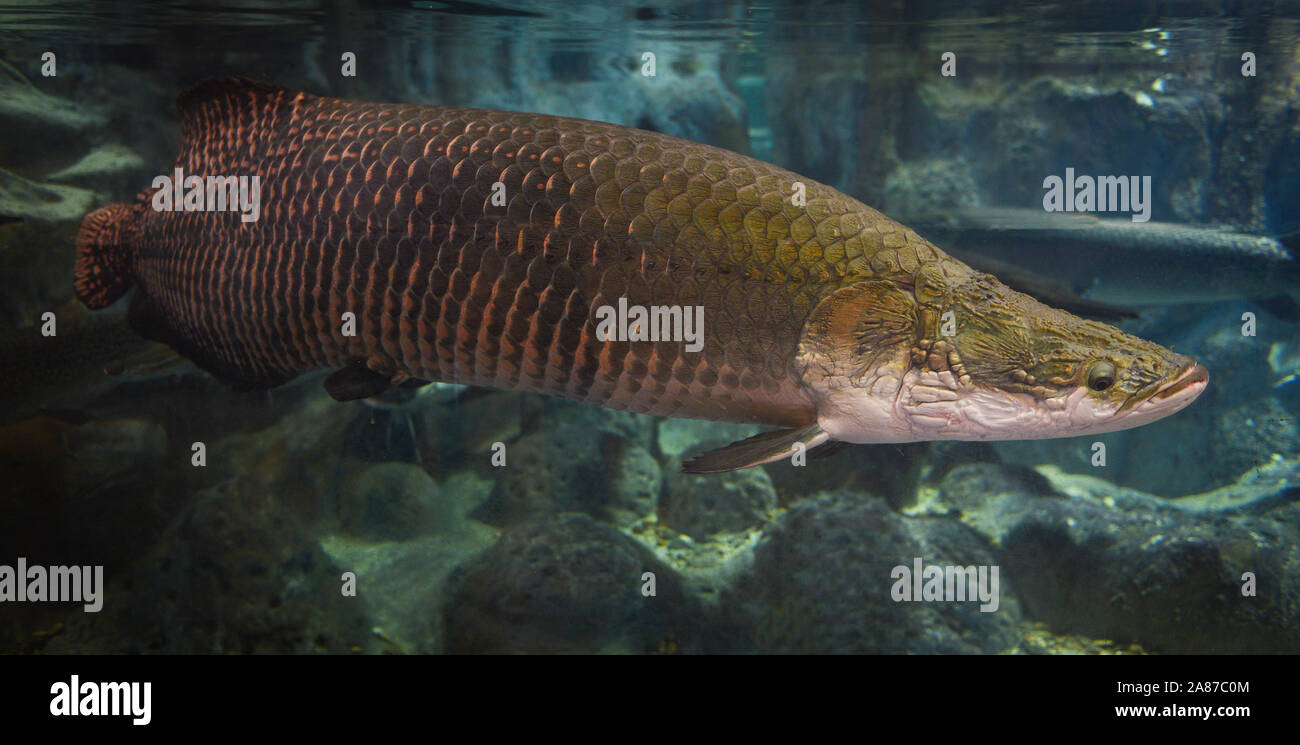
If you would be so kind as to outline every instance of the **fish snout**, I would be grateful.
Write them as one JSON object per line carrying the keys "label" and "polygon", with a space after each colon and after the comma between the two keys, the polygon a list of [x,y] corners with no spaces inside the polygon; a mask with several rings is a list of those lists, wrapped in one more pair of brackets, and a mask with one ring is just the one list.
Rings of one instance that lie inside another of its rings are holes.
{"label": "fish snout", "polygon": [[1151,399],[1162,401],[1185,397],[1189,400],[1196,397],[1208,384],[1209,376],[1208,370],[1192,358],[1184,355],[1180,355],[1183,359],[1183,363],[1177,374],[1151,394]]}

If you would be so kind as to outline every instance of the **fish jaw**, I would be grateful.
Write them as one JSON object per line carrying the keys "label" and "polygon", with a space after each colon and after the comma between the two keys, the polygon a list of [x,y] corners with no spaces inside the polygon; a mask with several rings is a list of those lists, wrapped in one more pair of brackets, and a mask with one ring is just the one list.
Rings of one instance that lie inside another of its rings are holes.
{"label": "fish jaw", "polygon": [[1169,416],[1187,407],[1208,387],[1209,375],[1207,368],[1190,360],[1179,374],[1155,387],[1149,394],[1140,397],[1136,403],[1126,404],[1099,427],[1090,431],[1096,433],[1117,431],[1144,425]]}
{"label": "fish jaw", "polygon": [[961,382],[949,374],[917,370],[879,369],[866,380],[821,381],[829,386],[819,397],[818,424],[832,439],[857,443],[890,443],[941,440],[992,441],[1050,439],[1112,432],[1142,426],[1179,412],[1195,400],[1208,385],[1208,371],[1201,364],[1191,363],[1178,375],[1162,383],[1138,401],[1122,407],[1091,396],[1084,387],[1076,387],[1059,396],[1046,398]]}

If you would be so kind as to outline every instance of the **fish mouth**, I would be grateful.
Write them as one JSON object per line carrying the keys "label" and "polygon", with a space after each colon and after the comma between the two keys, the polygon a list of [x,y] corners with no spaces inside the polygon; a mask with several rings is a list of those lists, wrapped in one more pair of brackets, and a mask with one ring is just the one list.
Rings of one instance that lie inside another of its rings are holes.
{"label": "fish mouth", "polygon": [[1209,376],[1208,371],[1203,365],[1191,362],[1173,379],[1155,390],[1147,399],[1153,401],[1170,399],[1188,393],[1193,397],[1201,392],[1208,383]]}
{"label": "fish mouth", "polygon": [[1117,413],[1123,413],[1134,409],[1149,410],[1156,406],[1161,410],[1166,410],[1173,406],[1175,411],[1182,408],[1196,398],[1207,385],[1209,377],[1208,371],[1204,366],[1189,359],[1170,380],[1160,381],[1135,394],[1124,402]]}

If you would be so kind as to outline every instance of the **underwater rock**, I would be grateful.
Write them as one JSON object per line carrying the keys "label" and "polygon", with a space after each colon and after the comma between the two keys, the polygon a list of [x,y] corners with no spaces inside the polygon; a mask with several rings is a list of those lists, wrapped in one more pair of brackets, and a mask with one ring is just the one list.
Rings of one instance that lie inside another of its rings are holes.
{"label": "underwater rock", "polygon": [[6,62],[0,65],[0,119],[7,132],[18,132],[18,123],[37,129],[60,129],[62,133],[91,131],[101,129],[107,122],[107,117],[95,108],[86,106],[77,102],[46,93],[33,84],[20,72]]}
{"label": "underwater rock", "polygon": [[941,158],[928,158],[919,161],[902,163],[891,172],[885,183],[885,203],[881,206],[891,214],[908,215],[923,215],[940,207],[972,206],[979,190],[967,164],[961,160]]}
{"label": "underwater rock", "polygon": [[994,544],[1000,542],[1007,531],[1040,499],[1061,498],[1042,475],[1031,469],[1020,466],[972,463],[953,468],[938,484],[938,497],[941,503],[958,511],[963,522],[977,531]]}
{"label": "underwater rock", "polygon": [[[1212,488],[1236,477],[1240,472],[1229,473],[1206,456],[1213,451],[1212,441],[1216,435],[1211,414],[1216,395],[1212,386],[1209,393],[1176,416],[1148,424],[1139,429],[1103,433],[1088,437],[990,443],[994,451],[1005,462],[1032,468],[1045,464],[1054,464],[1077,474],[1097,474],[1116,484],[1169,498],[1174,498]],[[1097,442],[1105,447],[1105,466],[1093,465]],[[1178,443],[1178,447],[1172,449],[1169,443]]]}
{"label": "underwater rock", "polygon": [[930,450],[930,443],[900,443],[880,445],[859,445],[847,444],[832,454],[823,455],[818,448],[808,452],[805,466],[795,466],[787,459],[764,466],[783,502],[788,502],[823,491],[842,490],[884,497],[895,508],[909,505],[914,501],[921,471],[926,455]]}
{"label": "underwater rock", "polygon": [[6,383],[0,390],[0,427],[46,414],[73,423],[124,415],[138,417],[140,413],[127,408],[115,413],[116,389],[131,383],[162,380],[181,374],[189,368],[169,347],[141,338],[128,324],[124,313],[114,309],[90,313],[75,303],[66,303],[52,310],[55,333],[47,337],[42,334],[43,322],[0,330],[0,378]]}
{"label": "underwater rock", "polygon": [[652,450],[657,418],[648,415],[585,404],[556,397],[544,396],[522,396],[520,400],[522,427],[527,432],[553,431],[558,428],[581,427],[614,435]]}
{"label": "underwater rock", "polygon": [[[695,606],[682,595],[679,577],[641,545],[611,527],[598,524],[585,514],[567,513],[508,530],[499,542],[458,573],[458,589],[447,619],[447,652],[581,651],[654,651],[665,638],[681,638],[692,625],[686,620]],[[655,595],[643,595],[646,571],[654,574]]]}
{"label": "underwater rock", "polygon": [[495,483],[494,479],[485,476],[482,472],[470,470],[462,470],[447,476],[441,483],[442,493],[451,497],[450,503],[461,521],[472,520],[471,515],[488,500]]}
{"label": "underwater rock", "polygon": [[[1222,439],[1226,430],[1216,429],[1215,418],[1222,403],[1221,396],[1213,395],[1173,417],[1147,425],[1139,430],[1130,430],[1102,435],[1095,439],[1106,443],[1108,463],[1107,468],[1095,468],[1081,457],[1075,470],[1081,473],[1093,473],[1129,487],[1164,497],[1175,498],[1209,489],[1232,481],[1243,472],[1236,465],[1215,459],[1216,441]],[[1090,439],[1082,441],[1076,453],[1086,458],[1091,456]]]}
{"label": "underwater rock", "polygon": [[338,518],[342,532],[346,535],[374,540],[406,540],[447,527],[455,517],[454,511],[434,480],[420,468],[412,464],[395,462],[370,466],[350,474],[343,480],[339,490]]}
{"label": "underwater rock", "polygon": [[99,197],[89,190],[69,186],[37,183],[0,168],[0,215],[47,222],[78,222],[92,207]]}
{"label": "underwater rock", "polygon": [[[1130,502],[1119,510],[1086,499],[1037,500],[1005,535],[1001,553],[1006,575],[1014,581],[1027,617],[1047,623],[1053,630],[1140,644],[1145,649],[1170,652],[1257,652],[1295,649],[1300,642],[1300,624],[1294,599],[1300,591],[1300,542],[1293,526],[1267,519],[1213,517],[1172,508],[1140,507]],[[1253,596],[1242,596],[1248,571],[1258,580]]]}
{"label": "underwater rock", "polygon": [[[1198,358],[1212,373],[1215,379],[1206,394],[1222,391],[1264,392],[1270,389],[1275,380],[1268,362],[1271,345],[1266,341],[1269,333],[1278,327],[1256,308],[1243,307],[1239,312],[1226,308],[1222,318],[1230,320],[1226,323],[1217,318],[1212,331],[1193,341],[1198,352]],[[1260,331],[1266,336],[1244,336],[1240,325],[1242,313],[1249,308],[1261,323]]]}
{"label": "underwater rock", "polygon": [[118,193],[127,192],[148,173],[144,159],[134,151],[119,144],[109,143],[92,150],[76,163],[48,175],[44,178],[50,182],[75,185],[82,188],[89,188],[104,193]]}
{"label": "underwater rock", "polygon": [[[367,467],[345,480],[371,486],[394,487],[393,492],[425,522],[421,531],[389,530],[389,534],[409,533],[416,536],[408,540],[370,540],[374,535],[359,539],[343,535],[326,535],[321,541],[322,548],[341,569],[356,574],[358,596],[364,599],[368,617],[386,651],[406,653],[437,653],[445,647],[445,613],[454,591],[449,583],[454,571],[497,541],[500,531],[468,518],[466,514],[486,497],[493,484],[473,472],[458,473],[437,484],[419,468],[409,464],[391,463]],[[342,519],[341,529],[352,528]]]}
{"label": "underwater rock", "polygon": [[354,415],[346,426],[344,436],[344,449],[347,456],[365,461],[379,463],[392,461],[413,462],[419,460],[419,447],[423,423],[423,412],[383,406],[373,404],[370,398],[353,407]]}
{"label": "underwater rock", "polygon": [[124,575],[108,575],[103,610],[97,614],[71,613],[66,631],[49,643],[48,652],[89,651],[122,653],[331,652],[377,649],[379,643],[371,634],[363,597],[344,597],[340,591],[341,571],[287,511],[280,500],[262,491],[255,482],[237,478],[199,493],[156,548]]}
{"label": "underwater rock", "polygon": [[[1268,198],[1268,209],[1267,220],[1269,225],[1290,230],[1297,228],[1294,206],[1300,202],[1300,122],[1293,117],[1289,129],[1267,161],[1268,165],[1265,174],[1265,181],[1260,191]],[[1291,64],[1291,91],[1300,90],[1300,68]],[[1290,102],[1294,96],[1284,96],[1279,102]]]}
{"label": "underwater rock", "polygon": [[725,596],[724,604],[739,616],[757,649],[805,652],[873,652],[948,653],[1001,652],[1016,645],[1021,613],[1007,572],[1000,572],[997,610],[989,612],[980,611],[980,601],[895,602],[893,595],[895,566],[913,567],[917,557],[926,565],[991,566],[999,562],[976,532],[949,518],[908,518],[891,511],[882,500],[836,492],[797,502],[771,526],[756,549],[753,567]]}
{"label": "underwater rock", "polygon": [[703,451],[714,448],[722,447],[757,434],[761,429],[758,425],[750,424],[675,418],[663,418],[657,422],[656,441],[659,452],[666,458],[680,456],[690,450]]}
{"label": "underwater rock", "polygon": [[[36,220],[6,221],[0,208],[0,265],[6,269],[0,276],[0,322],[5,322],[8,328],[14,330],[39,324],[42,313],[61,311],[69,299],[69,269],[75,258],[76,222],[66,222],[54,224]],[[0,186],[0,201],[3,201],[3,186]],[[60,325],[64,317],[60,314]]]}
{"label": "underwater rock", "polygon": [[[1078,473],[1094,473],[1133,488],[1167,497],[1181,497],[1230,484],[1250,468],[1268,460],[1272,453],[1295,452],[1296,437],[1287,435],[1286,414],[1273,399],[1266,356],[1268,344],[1263,338],[1242,336],[1240,322],[1243,309],[1206,312],[1204,321],[1194,328],[1174,333],[1190,338],[1188,346],[1198,350],[1198,356],[1211,372],[1212,382],[1195,405],[1178,415],[1137,430],[1109,434],[1097,439],[1107,442],[1108,468],[1092,469],[1082,457],[1078,461]],[[1134,323],[1157,338],[1168,335],[1188,313],[1171,308],[1144,312],[1144,318]],[[1261,331],[1267,334],[1277,326],[1260,313]],[[1276,445],[1264,435],[1277,435]],[[1087,449],[1079,448],[1079,455],[1087,455]]]}
{"label": "underwater rock", "polygon": [[358,596],[364,598],[369,621],[376,629],[376,636],[390,646],[386,651],[412,653],[433,653],[442,651],[444,644],[445,609],[452,596],[449,580],[457,568],[479,554],[497,539],[497,530],[473,522],[457,524],[454,529],[411,540],[379,543],[362,542],[331,536],[321,540],[322,548],[341,570],[355,573]]}
{"label": "underwater rock", "polygon": [[959,466],[970,463],[990,463],[994,464],[1002,462],[993,443],[977,441],[944,441],[933,443],[924,469],[927,482],[940,482],[946,475]]}
{"label": "underwater rock", "polygon": [[[557,49],[543,39],[517,38],[499,53],[498,64],[465,66],[462,61],[474,50],[440,42],[392,55],[390,79],[402,82],[389,98],[443,104],[453,101],[475,107],[527,111],[619,123],[718,146],[744,153],[749,150],[744,106],[719,71],[727,64],[721,56],[728,51],[722,44],[659,38],[652,47],[657,58],[655,74],[642,75],[644,42],[629,35],[615,44],[619,52]],[[424,73],[412,74],[412,58],[427,59]],[[621,33],[617,20],[602,32],[611,36]],[[591,9],[583,9],[583,24],[590,23]],[[452,77],[437,71],[441,68],[459,70]]]}
{"label": "underwater rock", "polygon": [[1284,388],[1293,384],[1300,379],[1300,338],[1293,338],[1282,341],[1278,341],[1271,344],[1267,358],[1273,381],[1272,386],[1276,388]]}
{"label": "underwater rock", "polygon": [[445,477],[468,461],[487,466],[494,445],[517,439],[521,432],[522,393],[460,386],[435,382],[419,388],[397,388],[377,397],[366,399],[358,406],[355,417],[349,422],[346,447],[351,455],[369,461],[414,461],[439,477]]}
{"label": "underwater rock", "polygon": [[[1207,492],[1177,499],[1172,504],[1180,508],[1204,512],[1215,512],[1223,514],[1267,514],[1285,506],[1292,506],[1300,500],[1300,458],[1275,455],[1266,463],[1248,470],[1232,483]],[[1273,515],[1281,520],[1279,512]]]}
{"label": "underwater rock", "polygon": [[479,455],[490,453],[495,443],[512,441],[520,436],[522,430],[521,413],[521,400],[528,396],[519,392],[495,390],[484,395],[461,398],[440,408],[437,412],[436,422],[440,440],[447,453],[467,453]]}
{"label": "underwater rock", "polygon": [[763,468],[752,468],[718,474],[695,475],[680,473],[680,463],[674,463],[666,479],[665,491],[659,510],[660,521],[678,531],[698,540],[704,540],[715,534],[740,532],[755,528],[770,519],[777,506],[777,496],[770,477]]}
{"label": "underwater rock", "polygon": [[[862,107],[863,96],[868,94],[868,78],[863,69],[848,59],[828,68],[823,59],[813,63],[811,59],[798,57],[783,64],[768,67],[763,92],[771,119],[772,162],[793,168],[798,172],[876,204],[875,194],[866,194],[854,189],[857,169],[880,158],[886,148],[882,137],[860,137],[854,126],[863,119],[879,115],[889,119],[888,127],[896,124],[895,108],[878,102],[880,97],[872,97],[873,106]],[[787,126],[788,122],[798,122],[799,126]]]}
{"label": "underwater rock", "polygon": [[200,379],[208,399],[191,392],[170,405],[188,407],[180,412],[182,416],[197,404],[203,406],[202,426],[197,427],[186,417],[170,426],[186,433],[184,462],[189,470],[189,438],[205,441],[207,465],[194,476],[205,486],[236,476],[254,481],[266,492],[275,494],[285,509],[303,518],[312,518],[323,508],[325,496],[335,494],[348,461],[342,457],[345,426],[353,407],[337,403],[316,385],[289,386],[267,394],[238,394],[209,379]]}
{"label": "underwater rock", "polygon": [[1300,419],[1273,397],[1268,397],[1229,408],[1218,414],[1209,460],[1216,470],[1230,475],[1239,475],[1269,462],[1274,455],[1294,458],[1300,456]]}
{"label": "underwater rock", "polygon": [[[354,408],[356,415],[348,424],[345,445],[349,455],[373,462],[401,461],[406,462],[421,460],[422,443],[429,438],[429,431],[443,404],[453,402],[465,387],[435,382],[416,386],[405,384],[392,388],[377,395],[361,399]],[[434,437],[442,434],[440,429]]]}
{"label": "underwater rock", "polygon": [[741,153],[750,153],[749,140],[743,103],[704,60],[697,59],[695,54],[687,53],[692,58],[671,66],[668,73],[657,75],[655,80],[640,75],[632,78],[644,88],[645,102],[635,121],[634,126],[698,142],[707,143]]}
{"label": "underwater rock", "polygon": [[[1128,173],[1147,174],[1161,187],[1152,194],[1152,212],[1166,220],[1202,222],[1206,196],[1202,188],[1225,168],[1216,168],[1215,134],[1227,123],[1221,96],[1211,89],[1194,96],[1152,96],[1143,91],[1153,78],[1135,66],[1080,81],[1046,75],[1015,76],[975,74],[956,86],[951,78],[928,75],[912,80],[873,79],[864,95],[874,100],[890,100],[899,113],[888,121],[893,170],[876,182],[885,184],[886,195],[857,194],[897,215],[901,209],[933,209],[944,204],[1037,204],[1042,199],[1041,174],[1054,173],[1060,164],[1124,163]],[[858,156],[856,169],[880,168]],[[954,159],[952,143],[963,143]],[[927,196],[953,202],[926,202]],[[878,126],[869,139],[880,138]],[[1039,178],[1025,178],[1023,174],[1040,174]],[[1073,135],[1086,130],[1087,138]]]}
{"label": "underwater rock", "polygon": [[111,571],[127,565],[148,550],[174,518],[189,494],[179,469],[166,468],[167,435],[158,423],[138,418],[91,420],[78,426],[43,416],[0,429],[0,471],[6,475],[0,482],[0,503],[5,504],[5,524],[22,527],[0,541],[11,556],[20,555],[61,565],[74,555],[91,557]]}
{"label": "underwater rock", "polygon": [[1233,482],[1206,492],[1170,499],[1113,484],[1101,478],[1066,472],[1053,465],[1043,465],[1033,469],[1047,480],[1057,494],[1122,510],[1161,510],[1173,508],[1181,511],[1222,515],[1265,515],[1300,501],[1300,487],[1293,486],[1300,481],[1300,459],[1275,456],[1266,463],[1245,473]]}
{"label": "underwater rock", "polygon": [[658,503],[663,481],[662,470],[658,461],[643,446],[620,439],[609,437],[603,443],[610,452],[605,456],[609,494],[605,510],[606,514],[614,524],[626,525],[654,513]]}
{"label": "underwater rock", "polygon": [[648,449],[652,444],[654,419],[644,415],[580,405],[556,399],[533,397],[522,399],[524,413],[518,414],[529,434],[506,445],[506,466],[486,469],[498,478],[490,496],[474,513],[475,518],[500,527],[556,512],[576,511],[621,522],[633,521],[653,512],[660,491],[661,469]]}
{"label": "underwater rock", "polygon": [[500,473],[489,499],[474,512],[474,518],[492,525],[503,526],[558,512],[576,511],[599,514],[608,495],[605,485],[605,468],[600,459],[601,441],[605,434],[584,426],[564,426],[554,430],[534,432],[510,444],[506,451],[506,465],[496,469]]}
{"label": "underwater rock", "polygon": [[[87,100],[83,95],[74,100],[51,94],[34,85],[21,73],[4,61],[0,61],[0,129],[6,133],[0,140],[0,162],[32,176],[52,164],[64,164],[88,147],[88,143],[105,131],[109,122],[100,103]],[[50,79],[42,79],[43,84],[48,84]]]}
{"label": "underwater rock", "polygon": [[[961,136],[968,140],[972,173],[985,192],[1000,195],[999,203],[1036,204],[1042,197],[1039,180],[1020,177],[1026,172],[1053,173],[1052,162],[1064,158],[1067,163],[1125,163],[1125,173],[1149,174],[1153,182],[1165,186],[1152,192],[1152,213],[1164,219],[1193,222],[1200,220],[1200,185],[1215,180],[1215,148],[1211,135],[1223,124],[1223,113],[1215,96],[1207,96],[1189,106],[1164,96],[1159,105],[1147,106],[1130,89],[1130,82],[1121,75],[1081,83],[1044,76],[1016,86],[989,88],[989,94],[976,108],[951,111],[950,116],[969,127]],[[994,121],[1007,122],[995,129],[980,126],[984,112],[994,113]],[[1086,130],[1090,136],[1081,138],[1068,134]],[[1162,132],[1158,139],[1145,135],[1151,131]],[[1029,127],[1023,137],[1014,130]]]}
{"label": "underwater rock", "polygon": [[124,475],[131,470],[155,465],[167,452],[167,436],[163,427],[156,422],[132,418],[106,421],[92,421],[68,430],[64,437],[68,453],[77,463],[97,480],[108,481]]}

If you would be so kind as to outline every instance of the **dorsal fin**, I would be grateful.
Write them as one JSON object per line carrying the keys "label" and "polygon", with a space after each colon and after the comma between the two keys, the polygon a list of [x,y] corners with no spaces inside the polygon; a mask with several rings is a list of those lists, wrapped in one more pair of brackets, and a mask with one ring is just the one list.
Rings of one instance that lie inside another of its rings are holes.
{"label": "dorsal fin", "polygon": [[307,94],[276,84],[239,77],[205,79],[180,94],[176,102],[181,128],[181,163],[194,172],[207,171],[217,173],[235,169],[259,155],[257,150],[263,143],[272,141],[280,130],[289,126],[296,105],[307,98]]}
{"label": "dorsal fin", "polygon": [[176,99],[177,110],[184,115],[186,111],[209,102],[224,100],[243,100],[254,96],[271,97],[284,95],[290,98],[296,95],[297,91],[278,84],[237,76],[204,79],[182,92]]}

